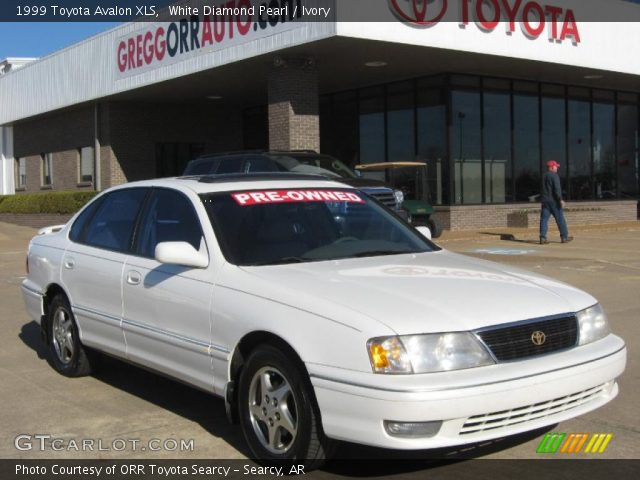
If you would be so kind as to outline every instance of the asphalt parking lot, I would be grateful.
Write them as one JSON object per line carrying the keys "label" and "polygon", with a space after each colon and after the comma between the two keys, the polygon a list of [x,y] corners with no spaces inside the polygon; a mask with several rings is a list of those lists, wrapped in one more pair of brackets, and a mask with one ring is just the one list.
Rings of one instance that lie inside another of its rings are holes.
{"label": "asphalt parking lot", "polygon": [[[32,229],[0,223],[0,339],[0,388],[2,437],[0,443],[0,458],[19,459],[171,458],[242,459],[247,455],[239,428],[227,424],[222,401],[199,391],[111,359],[105,360],[100,371],[91,377],[70,379],[57,374],[47,363],[47,352],[41,345],[38,326],[25,313],[19,286],[25,274],[25,252],[29,238],[36,232]],[[553,243],[543,246],[536,244],[537,232],[522,230],[489,231],[445,236],[440,243],[450,250],[521,267],[568,282],[593,294],[606,309],[614,332],[626,339],[629,361],[625,374],[619,379],[620,391],[618,398],[599,410],[557,426],[552,431],[613,433],[608,449],[597,458],[635,459],[640,457],[640,422],[637,400],[640,390],[640,222],[612,226],[574,229],[575,241],[568,244]],[[435,452],[440,457],[466,456],[501,459],[529,459],[537,457],[536,450],[544,431],[507,439],[457,451]],[[346,458],[398,458],[396,453],[345,444],[339,453]],[[56,439],[95,440],[94,449],[51,449],[50,441]],[[29,434],[31,441],[16,449],[16,437]],[[33,435],[48,435],[43,449]],[[114,439],[126,439],[125,449],[114,443]],[[430,452],[413,452],[414,456],[430,456]],[[151,439],[159,440],[152,446],[148,445]],[[104,449],[97,449],[99,439]]]}

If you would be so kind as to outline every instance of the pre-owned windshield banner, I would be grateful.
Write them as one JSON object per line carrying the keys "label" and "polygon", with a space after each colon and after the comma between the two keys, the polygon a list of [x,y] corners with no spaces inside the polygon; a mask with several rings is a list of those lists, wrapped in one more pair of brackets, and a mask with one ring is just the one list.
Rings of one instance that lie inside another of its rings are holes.
{"label": "pre-owned windshield banner", "polygon": [[356,193],[344,191],[320,190],[274,190],[239,192],[231,194],[232,198],[241,206],[246,206],[262,204],[301,202],[341,202],[364,203],[364,200]]}

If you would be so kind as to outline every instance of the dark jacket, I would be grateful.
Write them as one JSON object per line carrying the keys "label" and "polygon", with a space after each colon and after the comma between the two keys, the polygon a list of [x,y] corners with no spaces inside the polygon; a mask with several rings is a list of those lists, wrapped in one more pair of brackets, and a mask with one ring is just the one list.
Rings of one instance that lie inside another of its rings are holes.
{"label": "dark jacket", "polygon": [[541,199],[542,203],[555,204],[559,209],[561,205],[562,193],[560,179],[558,174],[550,171],[549,171],[544,174],[543,181],[543,185]]}

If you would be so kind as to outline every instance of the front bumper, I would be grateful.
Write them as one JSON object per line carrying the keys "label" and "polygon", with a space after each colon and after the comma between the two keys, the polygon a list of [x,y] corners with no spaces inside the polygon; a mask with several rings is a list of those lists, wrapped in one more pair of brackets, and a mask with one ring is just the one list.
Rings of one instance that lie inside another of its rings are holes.
{"label": "front bumper", "polygon": [[[417,375],[379,375],[333,369],[315,365],[308,366],[320,409],[324,431],[331,438],[386,448],[401,449],[424,449],[446,447],[489,440],[536,429],[563,421],[596,409],[613,399],[618,394],[618,386],[615,380],[624,370],[626,362],[626,348],[623,341],[614,335],[608,337],[592,344],[537,358],[459,371]],[[442,426],[434,436],[410,438],[389,435],[382,424],[386,420],[404,422],[442,421]]]}

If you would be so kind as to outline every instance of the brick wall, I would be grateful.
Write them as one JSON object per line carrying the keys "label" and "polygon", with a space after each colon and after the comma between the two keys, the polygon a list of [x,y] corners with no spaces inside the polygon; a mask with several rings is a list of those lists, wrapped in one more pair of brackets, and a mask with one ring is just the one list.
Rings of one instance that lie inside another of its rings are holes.
{"label": "brick wall", "polygon": [[[80,148],[94,145],[94,107],[86,107],[66,110],[62,113],[56,113],[21,122],[14,126],[14,155],[16,159],[22,157],[26,159],[26,170],[27,180],[25,188],[17,189],[17,193],[26,192],[37,192],[43,190],[73,190],[92,189],[93,185],[79,184],[79,166]],[[52,153],[52,186],[42,187],[42,170],[43,166],[42,157],[43,153]]]}
{"label": "brick wall", "polygon": [[[229,150],[238,150],[242,148],[242,119],[240,109],[229,110],[219,107],[216,103],[204,101],[196,104],[174,103],[169,104],[124,102],[104,103],[99,106],[99,119],[98,136],[100,144],[101,178],[103,189],[130,181],[156,177],[156,146],[157,142],[200,143],[205,145],[205,151],[211,152]],[[14,149],[16,158],[26,157],[27,179],[26,187],[17,192],[37,192],[43,190],[73,190],[94,189],[93,184],[79,183],[79,170],[80,148],[94,145],[94,106],[79,108],[22,122],[14,127]],[[52,186],[42,187],[42,153],[53,153],[53,167]]]}
{"label": "brick wall", "polygon": [[131,181],[156,177],[156,143],[201,143],[205,145],[205,152],[236,150],[242,149],[242,117],[240,109],[227,110],[221,107],[215,102],[202,100],[199,104],[178,103],[172,104],[144,103],[110,103],[109,108],[109,129],[111,150],[109,156],[109,171],[110,185],[115,185]]}
{"label": "brick wall", "polygon": [[[454,231],[459,230],[475,230],[485,228],[516,227],[529,228],[539,228],[539,207],[530,203],[524,204],[452,206],[436,207],[435,217],[445,229]],[[581,225],[614,223],[628,221],[634,221],[638,218],[636,201],[607,201],[605,202],[577,202],[568,204],[565,213],[568,225]],[[553,231],[554,223],[552,219],[550,225]]]}
{"label": "brick wall", "polygon": [[307,59],[287,59],[285,65],[273,68],[269,75],[268,88],[269,148],[278,150],[307,149],[319,151],[320,145],[318,82],[318,72],[314,64],[309,64]]}

